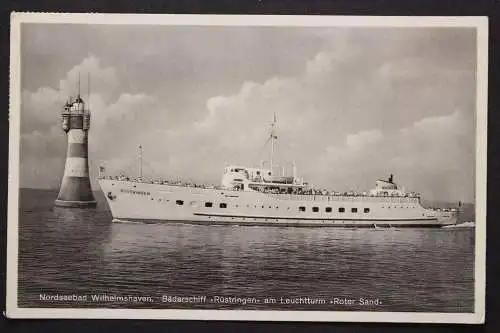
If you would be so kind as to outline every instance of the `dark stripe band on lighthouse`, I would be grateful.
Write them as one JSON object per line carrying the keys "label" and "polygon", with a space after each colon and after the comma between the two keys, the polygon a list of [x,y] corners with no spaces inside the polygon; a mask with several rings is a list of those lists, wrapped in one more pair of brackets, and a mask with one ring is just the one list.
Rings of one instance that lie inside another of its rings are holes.
{"label": "dark stripe band on lighthouse", "polygon": [[84,102],[78,94],[76,99],[67,103],[62,114],[62,125],[63,129],[67,134],[67,139],[68,143],[64,173],[59,194],[55,203],[56,206],[67,207],[92,207],[96,206],[96,202],[92,192],[89,174],[88,151],[88,131],[90,127],[90,112],[85,107]]}

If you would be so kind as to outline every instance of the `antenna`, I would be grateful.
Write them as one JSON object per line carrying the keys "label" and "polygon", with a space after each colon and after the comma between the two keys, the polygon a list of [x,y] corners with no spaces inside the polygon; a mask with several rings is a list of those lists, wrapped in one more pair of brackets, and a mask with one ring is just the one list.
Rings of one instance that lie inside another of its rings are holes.
{"label": "antenna", "polygon": [[78,97],[80,97],[80,73],[78,73]]}
{"label": "antenna", "polygon": [[278,138],[277,137],[275,134],[276,117],[276,113],[274,111],[273,123],[272,121],[271,128],[270,138],[271,142],[271,146],[270,165],[270,169],[271,175],[273,172],[273,166],[274,148],[274,140]]}
{"label": "antenna", "polygon": [[87,108],[89,111],[90,113],[90,72],[88,72],[88,93],[87,104]]}
{"label": "antenna", "polygon": [[138,155],[139,163],[139,178],[142,179],[142,145],[139,145],[138,149],[139,149]]}

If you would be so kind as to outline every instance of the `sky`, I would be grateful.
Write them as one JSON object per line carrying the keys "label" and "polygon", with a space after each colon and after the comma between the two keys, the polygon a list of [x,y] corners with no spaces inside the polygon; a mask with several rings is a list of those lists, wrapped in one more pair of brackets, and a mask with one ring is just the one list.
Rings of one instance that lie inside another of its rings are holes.
{"label": "sky", "polygon": [[[23,24],[21,32],[21,187],[40,188],[58,188],[62,179],[67,141],[60,125],[60,114],[68,96],[76,94],[78,73],[81,77],[81,93],[90,106],[92,118],[89,140],[90,170],[94,189],[99,189],[95,179],[99,165],[105,166],[108,174],[126,173],[134,177],[138,172],[137,151],[140,144],[143,148],[143,172],[145,176],[219,184],[224,166],[228,164],[255,166],[268,159],[270,146],[266,143],[274,113],[277,119],[275,165],[282,165],[288,173],[292,161],[296,162],[299,175],[315,186],[340,191],[363,191],[373,188],[376,179],[394,174],[395,181],[407,190],[421,193],[426,200],[474,202],[476,71],[476,36],[473,28],[260,27],[200,26],[157,26],[58,24]],[[91,93],[88,97],[88,72],[91,77]]]}

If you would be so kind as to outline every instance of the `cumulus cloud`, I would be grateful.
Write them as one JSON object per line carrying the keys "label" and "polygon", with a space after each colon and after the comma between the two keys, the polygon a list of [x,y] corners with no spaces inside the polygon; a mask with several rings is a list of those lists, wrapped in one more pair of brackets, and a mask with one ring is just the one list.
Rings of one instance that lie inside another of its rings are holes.
{"label": "cumulus cloud", "polygon": [[[122,141],[129,133],[126,129],[132,126],[140,126],[153,120],[145,115],[154,107],[156,101],[154,97],[143,94],[120,93],[114,101],[113,96],[119,80],[115,69],[111,67],[103,67],[95,56],[90,56],[74,67],[60,81],[59,88],[42,87],[34,92],[27,90],[23,91],[21,106],[21,117],[22,121],[21,132],[21,184],[28,187],[31,182],[42,187],[53,187],[60,179],[53,170],[62,170],[64,165],[66,142],[66,137],[60,126],[60,114],[65,103],[70,96],[74,96],[78,93],[77,82],[79,73],[92,73],[92,91],[90,97],[80,90],[85,101],[90,103],[92,118],[89,142],[89,151],[97,161],[102,157],[112,158],[120,154],[123,149]],[[59,168],[48,168],[44,170],[39,166],[47,164],[32,163],[34,157],[42,161],[48,160],[50,165],[59,165]]]}
{"label": "cumulus cloud", "polygon": [[[367,190],[375,179],[392,173],[409,189],[421,192],[432,199],[473,200],[475,73],[474,35],[466,31],[450,35],[448,30],[419,31],[391,29],[377,32],[369,29],[321,29],[297,34],[281,31],[279,40],[293,41],[298,46],[318,37],[323,43],[316,43],[307,50],[292,48],[301,58],[286,57],[268,47],[273,40],[264,41],[271,32],[248,29],[237,33],[231,30],[232,44],[245,39],[245,53],[230,57],[231,64],[221,64],[210,45],[193,49],[184,45],[181,39],[153,63],[128,58],[121,52],[116,65],[104,54],[81,59],[57,80],[56,88],[45,86],[24,90],[22,104],[22,168],[26,186],[52,186],[56,177],[50,169],[38,179],[41,173],[30,160],[48,158],[54,166],[58,160],[63,166],[65,138],[56,121],[68,94],[75,94],[75,79],[80,72],[84,83],[88,71],[92,76],[92,124],[89,141],[92,168],[104,163],[111,173],[137,173],[136,146],[142,145],[146,173],[154,176],[191,179],[196,181],[218,183],[224,163],[255,165],[269,157],[269,147],[266,143],[273,118],[277,116],[276,164],[286,165],[291,159],[296,161],[302,176],[319,186],[340,190]],[[246,70],[252,59],[247,52],[255,52],[259,60]],[[175,59],[176,68],[164,68],[170,59]],[[143,90],[154,85],[148,80],[157,78],[155,89]],[[197,34],[190,32],[189,37],[195,42]],[[197,70],[189,69],[190,60]],[[282,45],[284,55],[290,51]],[[255,74],[261,67],[266,70]]]}
{"label": "cumulus cloud", "polygon": [[307,75],[314,76],[321,75],[332,70],[333,69],[334,61],[336,58],[335,54],[327,52],[319,52],[315,57],[315,58],[307,62],[305,71]]}
{"label": "cumulus cloud", "polygon": [[448,115],[421,119],[408,126],[387,134],[384,138],[378,130],[373,130],[352,134],[348,134],[344,145],[330,146],[317,162],[322,165],[328,165],[335,170],[355,170],[354,174],[349,173],[351,181],[345,182],[345,171],[339,174],[333,173],[321,180],[340,185],[340,190],[347,190],[355,185],[359,191],[370,188],[376,178],[394,173],[402,185],[411,190],[425,193],[428,199],[437,200],[444,198],[452,198],[459,201],[461,191],[473,187],[473,178],[474,144],[470,137],[471,126],[459,112],[456,111]]}
{"label": "cumulus cloud", "polygon": [[100,59],[92,55],[91,56],[84,58],[81,63],[71,69],[67,74],[59,83],[59,87],[60,93],[64,96],[76,95],[78,91],[78,80],[80,80],[80,91],[83,96],[88,92],[88,74],[91,74],[91,90],[97,92],[102,97],[112,97],[113,90],[118,86],[118,77],[116,71],[116,69],[110,66],[105,67],[100,64]]}
{"label": "cumulus cloud", "polygon": [[369,145],[374,144],[381,140],[383,136],[379,130],[373,129],[375,130],[370,130],[364,131],[354,134],[348,134],[346,138],[346,142],[348,147],[355,150],[361,149]]}

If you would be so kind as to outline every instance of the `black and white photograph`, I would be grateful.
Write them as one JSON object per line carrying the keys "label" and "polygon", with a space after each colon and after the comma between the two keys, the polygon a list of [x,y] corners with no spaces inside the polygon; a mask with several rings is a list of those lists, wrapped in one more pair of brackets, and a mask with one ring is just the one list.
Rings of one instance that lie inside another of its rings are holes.
{"label": "black and white photograph", "polygon": [[11,21],[7,316],[15,318],[114,318],[244,320],[484,323],[486,221],[487,17],[266,16],[12,13]]}

